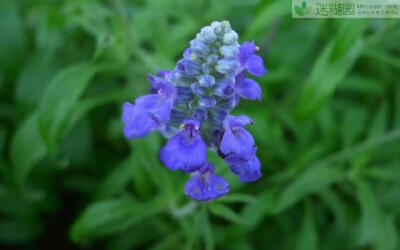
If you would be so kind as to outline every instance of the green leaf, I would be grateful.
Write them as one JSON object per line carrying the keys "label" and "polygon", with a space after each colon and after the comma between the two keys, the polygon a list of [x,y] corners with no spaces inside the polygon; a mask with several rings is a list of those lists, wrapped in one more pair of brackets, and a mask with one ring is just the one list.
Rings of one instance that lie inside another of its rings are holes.
{"label": "green leaf", "polygon": [[96,197],[101,198],[110,197],[121,192],[124,188],[132,179],[133,167],[135,166],[132,156],[121,163],[112,171],[108,175],[103,181],[100,185],[97,192]]}
{"label": "green leaf", "polygon": [[387,123],[388,119],[387,114],[388,113],[387,108],[387,104],[383,103],[375,114],[369,130],[368,137],[370,139],[374,139],[372,138],[380,136],[384,134],[385,134],[386,129],[388,124]]}
{"label": "green leaf", "polygon": [[260,33],[264,34],[264,33],[268,28],[277,18],[290,14],[291,12],[290,2],[286,1],[274,1],[272,2],[268,2],[263,8],[258,11],[258,13],[254,19],[253,23],[250,24],[244,37],[244,40],[253,39],[255,35]]}
{"label": "green leaf", "polygon": [[245,219],[244,217],[238,214],[234,211],[228,207],[224,205],[218,203],[214,203],[209,205],[210,212],[215,215],[219,217],[223,218],[234,223],[247,225],[249,224]]}
{"label": "green leaf", "polygon": [[319,249],[317,244],[318,240],[318,236],[312,212],[312,209],[310,204],[309,203],[306,207],[305,211],[303,224],[298,236],[296,246],[296,250],[315,250]]}
{"label": "green leaf", "polygon": [[23,184],[26,178],[34,166],[39,160],[45,156],[46,152],[45,145],[40,135],[38,127],[38,113],[33,113],[20,125],[15,134],[12,140],[11,144],[10,157],[14,167],[16,179],[19,184]]}
{"label": "green leaf", "polygon": [[371,58],[373,60],[379,61],[384,63],[395,68],[400,69],[400,59],[397,57],[393,56],[385,51],[386,50],[380,50],[372,48],[369,48],[364,51],[364,55]]}
{"label": "green leaf", "polygon": [[360,21],[354,24],[343,23],[340,30],[336,36],[325,48],[316,60],[309,76],[304,85],[296,112],[296,115],[300,118],[307,118],[315,115],[324,105],[323,105],[333,93],[337,86],[344,78],[350,70],[362,51],[363,45],[362,35],[367,23],[364,21]]}
{"label": "green leaf", "polygon": [[204,238],[204,241],[205,249],[209,250],[213,250],[215,247],[215,241],[213,233],[212,225],[210,224],[209,215],[207,211],[206,206],[203,206],[201,211],[199,219],[200,219],[199,223],[199,227],[201,231]]}
{"label": "green leaf", "polygon": [[311,194],[316,193],[325,188],[343,179],[344,175],[343,171],[337,166],[325,165],[321,165],[319,166],[313,167],[306,170],[284,189],[278,197],[276,208],[276,212],[281,212],[294,204],[305,197]]}
{"label": "green leaf", "polygon": [[[347,109],[343,116],[343,121],[341,124],[341,132],[343,139],[343,143],[344,147],[346,147],[356,142],[359,138],[361,134],[365,131],[366,121],[368,113],[366,108],[357,106],[358,105],[353,105],[349,108],[343,107]],[[356,123],[355,124],[355,120],[360,121]]]}
{"label": "green leaf", "polygon": [[[169,176],[170,172],[166,171],[165,167],[162,165],[158,159],[158,151],[161,145],[161,139],[159,135],[153,133],[142,139],[132,140],[131,145],[132,145],[133,155],[135,166],[135,173],[136,171],[140,172],[141,170],[145,171],[152,182],[156,186],[163,192],[173,192],[174,184]],[[135,181],[142,184],[142,188],[148,188],[148,183],[143,182],[139,179],[140,177],[133,176]],[[147,157],[150,155],[151,157]]]}
{"label": "green leaf", "polygon": [[370,168],[366,170],[365,171],[367,175],[378,180],[385,181],[399,181],[400,179],[400,170],[399,166],[400,162],[398,161],[394,161],[393,163],[383,164],[374,165]]}
{"label": "green leaf", "polygon": [[100,236],[119,232],[137,223],[166,209],[168,202],[165,196],[159,196],[154,199],[144,203],[137,202],[130,198],[113,199],[94,203],[90,205],[85,210],[82,215],[80,215],[71,228],[70,235],[73,241],[78,242],[84,242]]}
{"label": "green leaf", "polygon": [[229,194],[224,196],[220,198],[219,197],[219,202],[223,202],[230,203],[239,202],[255,204],[258,202],[257,198],[253,196],[247,194],[235,193],[231,193]]}
{"label": "green leaf", "polygon": [[397,249],[397,241],[396,237],[397,233],[395,228],[393,224],[393,217],[385,214],[383,212],[376,201],[375,196],[371,187],[368,183],[363,180],[357,179],[355,182],[357,189],[357,194],[361,207],[362,216],[361,225],[361,232],[360,239],[362,244],[372,243],[376,248],[374,249],[381,250],[393,250]]}
{"label": "green leaf", "polygon": [[56,70],[55,62],[48,57],[50,56],[46,56],[45,52],[40,51],[35,54],[28,59],[23,69],[19,75],[16,90],[16,104],[19,111],[23,111],[20,113],[25,113],[33,110],[39,103],[43,97],[43,93],[53,77]]}
{"label": "green leaf", "polygon": [[272,189],[269,190],[262,193],[260,194],[262,195],[257,196],[257,203],[247,203],[243,210],[242,215],[245,219],[245,220],[251,227],[255,227],[257,225],[262,222],[262,220],[265,216],[270,215],[275,211],[276,203],[276,194],[277,194],[276,190]]}
{"label": "green leaf", "polygon": [[364,95],[378,96],[382,96],[384,93],[384,87],[381,83],[380,80],[372,78],[364,75],[356,74],[352,74],[341,81],[338,86],[339,89],[342,90],[346,91],[346,93],[350,92],[351,93],[356,93]]}
{"label": "green leaf", "polygon": [[7,70],[12,70],[23,58],[25,50],[26,44],[26,36],[24,28],[24,21],[19,14],[18,3],[17,1],[0,1],[0,34],[3,34],[0,38],[0,68]]}
{"label": "green leaf", "polygon": [[395,96],[394,115],[394,127],[396,128],[400,128],[400,81],[398,81],[395,87]]}
{"label": "green leaf", "polygon": [[68,122],[72,111],[78,99],[85,89],[96,72],[98,68],[89,63],[80,63],[64,69],[56,75],[46,90],[40,105],[39,120],[39,128],[47,147],[48,150],[51,154],[55,152],[57,142],[61,139],[68,126]]}

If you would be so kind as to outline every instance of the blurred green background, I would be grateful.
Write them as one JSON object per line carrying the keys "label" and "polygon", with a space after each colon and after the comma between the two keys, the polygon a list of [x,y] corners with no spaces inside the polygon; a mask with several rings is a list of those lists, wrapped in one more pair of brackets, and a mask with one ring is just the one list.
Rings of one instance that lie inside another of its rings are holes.
{"label": "blurred green background", "polygon": [[[398,19],[291,19],[291,2],[287,0],[187,0],[120,0],[100,1],[0,0],[0,249],[101,249],[114,250],[137,249],[244,249],[333,250],[342,249],[373,250],[394,250],[400,247],[400,23]],[[128,141],[122,135],[121,104],[147,92],[149,86],[145,76],[160,69],[171,69],[200,28],[216,20],[228,20],[240,36],[240,41],[253,40],[258,44],[269,73],[258,80],[263,90],[262,102],[243,101],[234,114],[248,114],[256,122],[250,129],[256,140],[264,177],[255,183],[242,184],[213,152],[208,155],[216,164],[217,172],[227,177],[232,187],[231,195],[209,203],[194,202],[184,195],[183,187],[188,175],[167,170],[158,160],[158,150],[166,141],[155,133],[145,139]]]}

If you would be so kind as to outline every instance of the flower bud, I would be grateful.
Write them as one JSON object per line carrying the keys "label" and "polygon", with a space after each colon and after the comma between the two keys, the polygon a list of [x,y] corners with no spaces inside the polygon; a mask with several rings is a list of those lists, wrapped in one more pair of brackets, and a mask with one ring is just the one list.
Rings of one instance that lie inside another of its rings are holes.
{"label": "flower bud", "polygon": [[198,80],[199,80],[199,85],[206,88],[209,87],[213,86],[215,83],[215,78],[213,76],[209,75],[201,75]]}

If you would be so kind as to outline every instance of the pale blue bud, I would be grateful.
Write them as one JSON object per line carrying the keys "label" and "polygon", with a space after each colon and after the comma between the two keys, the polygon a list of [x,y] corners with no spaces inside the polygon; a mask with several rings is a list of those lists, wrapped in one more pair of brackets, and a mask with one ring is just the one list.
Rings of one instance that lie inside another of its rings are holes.
{"label": "pale blue bud", "polygon": [[237,56],[239,52],[239,47],[234,45],[225,45],[220,47],[220,53],[226,57],[230,57],[234,58],[237,57]]}
{"label": "pale blue bud", "polygon": [[215,78],[213,76],[209,75],[201,75],[198,80],[199,80],[199,85],[203,87],[210,87],[214,85],[215,83]]}

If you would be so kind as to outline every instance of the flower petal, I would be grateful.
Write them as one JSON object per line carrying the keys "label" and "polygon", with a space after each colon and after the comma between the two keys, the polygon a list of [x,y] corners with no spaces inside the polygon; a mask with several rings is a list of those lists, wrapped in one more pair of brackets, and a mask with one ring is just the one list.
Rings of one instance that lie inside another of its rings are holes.
{"label": "flower petal", "polygon": [[152,115],[145,111],[140,109],[136,106],[132,105],[129,103],[125,103],[123,106],[123,111],[122,120],[124,123],[124,132],[125,136],[129,139],[136,138],[140,138],[148,134],[159,126],[156,120]]}
{"label": "flower petal", "polygon": [[247,41],[240,45],[238,57],[239,60],[242,65],[245,65],[246,62],[249,58],[251,56],[255,53],[256,49],[255,43]]}
{"label": "flower petal", "polygon": [[231,128],[236,126],[240,126],[242,127],[251,124],[253,124],[253,120],[247,116],[246,115],[242,115],[234,116],[230,115],[228,116],[227,116],[225,121],[224,122],[224,128],[226,129]]}
{"label": "flower petal", "polygon": [[223,136],[221,141],[220,148],[221,152],[226,155],[233,153],[236,154],[245,159],[250,159],[251,155],[254,145],[254,140],[251,134],[246,130],[242,127],[238,127],[234,133],[230,129],[226,129]]}
{"label": "flower petal", "polygon": [[164,123],[170,118],[172,106],[173,103],[172,100],[166,98],[160,95],[156,94],[148,94],[150,95],[145,95],[137,98],[135,101],[135,105],[139,109],[144,110],[152,114],[160,123]]}
{"label": "flower petal", "polygon": [[202,177],[201,174],[197,174],[190,178],[185,185],[184,190],[185,194],[186,194],[193,199],[201,201],[208,201],[217,198],[226,194],[230,191],[229,183],[222,177],[213,173],[205,173]]}
{"label": "flower petal", "polygon": [[246,78],[241,81],[236,82],[235,88],[238,95],[243,98],[245,99],[254,100],[260,100],[261,98],[261,89],[258,83],[254,80],[249,78]]}
{"label": "flower petal", "polygon": [[181,131],[167,142],[166,146],[162,148],[159,153],[160,160],[162,161],[165,166],[172,170],[181,170],[185,172],[192,172],[198,170],[204,163],[206,161],[207,147],[200,135],[198,135],[192,138],[188,138],[185,134],[186,131]]}
{"label": "flower petal", "polygon": [[245,64],[245,66],[247,69],[251,74],[259,77],[266,73],[266,70],[263,64],[263,60],[260,56],[256,55],[251,55],[248,59]]}
{"label": "flower petal", "polygon": [[258,180],[262,175],[260,168],[261,167],[260,162],[257,156],[255,154],[250,160],[246,161],[239,161],[235,164],[230,165],[232,172],[239,176],[240,181],[243,182],[252,182]]}

